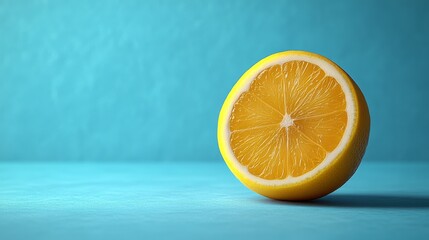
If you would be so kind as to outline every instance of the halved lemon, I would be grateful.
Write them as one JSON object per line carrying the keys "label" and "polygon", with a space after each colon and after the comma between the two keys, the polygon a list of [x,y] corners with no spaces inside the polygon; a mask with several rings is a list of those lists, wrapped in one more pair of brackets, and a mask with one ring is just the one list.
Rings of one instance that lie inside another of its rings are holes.
{"label": "halved lemon", "polygon": [[263,59],[250,68],[238,81],[227,96],[220,113],[218,124],[218,142],[221,153],[226,163],[235,176],[247,187],[260,194],[270,198],[282,200],[308,200],[318,198],[330,193],[344,184],[355,172],[364,154],[368,141],[370,125],[369,111],[364,97],[359,88],[346,72],[330,60],[318,54],[302,51],[287,51],[274,54]]}

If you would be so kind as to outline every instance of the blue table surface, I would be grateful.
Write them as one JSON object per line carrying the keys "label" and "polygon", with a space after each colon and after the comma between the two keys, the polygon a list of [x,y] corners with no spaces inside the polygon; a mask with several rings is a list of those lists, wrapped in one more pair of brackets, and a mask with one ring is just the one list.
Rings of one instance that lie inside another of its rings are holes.
{"label": "blue table surface", "polygon": [[0,163],[0,240],[17,239],[179,239],[266,239],[291,238],[362,239],[366,238],[413,239],[427,238],[429,231],[429,164],[421,163],[398,163],[364,162],[350,181],[331,195],[315,201],[297,203],[274,201],[255,194],[239,183],[222,162],[210,163],[187,162],[183,163],[99,164],[95,163]]}

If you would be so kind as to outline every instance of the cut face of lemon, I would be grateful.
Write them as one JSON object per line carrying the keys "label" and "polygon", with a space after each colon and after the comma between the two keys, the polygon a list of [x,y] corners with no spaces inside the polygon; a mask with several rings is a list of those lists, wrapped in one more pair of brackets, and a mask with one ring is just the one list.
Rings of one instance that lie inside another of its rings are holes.
{"label": "cut face of lemon", "polygon": [[337,189],[351,177],[359,165],[367,144],[369,133],[369,113],[364,97],[355,83],[341,68],[331,61],[317,54],[300,51],[288,51],[269,56],[256,64],[244,74],[230,92],[223,106],[219,117],[218,134],[219,147],[227,165],[238,179],[249,188],[267,197],[286,200],[305,200],[321,197]]}

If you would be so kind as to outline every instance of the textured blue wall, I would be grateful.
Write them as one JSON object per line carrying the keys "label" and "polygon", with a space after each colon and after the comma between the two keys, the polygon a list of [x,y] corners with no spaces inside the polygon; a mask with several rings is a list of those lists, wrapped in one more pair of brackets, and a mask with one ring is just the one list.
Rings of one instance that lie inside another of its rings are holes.
{"label": "textured blue wall", "polygon": [[275,52],[291,49],[309,50],[325,55],[338,63],[357,81],[367,98],[372,116],[372,132],[366,160],[397,161],[429,160],[427,156],[429,112],[428,107],[429,5],[427,1],[157,1],[33,1],[1,0],[0,5],[0,160],[103,161],[181,161],[185,160],[212,161],[221,159],[217,149],[216,130],[218,112],[230,88],[245,70],[260,59]]}

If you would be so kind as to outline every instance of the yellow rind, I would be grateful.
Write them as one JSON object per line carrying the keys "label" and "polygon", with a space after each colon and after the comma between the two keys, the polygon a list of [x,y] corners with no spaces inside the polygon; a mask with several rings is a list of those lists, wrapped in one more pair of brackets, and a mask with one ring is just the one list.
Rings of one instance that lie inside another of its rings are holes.
{"label": "yellow rind", "polygon": [[[315,199],[326,195],[334,191],[343,185],[354,173],[358,167],[364,154],[368,142],[370,126],[370,117],[368,107],[365,99],[361,91],[357,85],[347,73],[336,64],[330,60],[318,54],[302,51],[285,51],[268,56],[257,63],[248,70],[243,75],[234,86],[228,95],[223,105],[219,115],[218,124],[218,143],[220,151],[227,165],[234,175],[248,188],[262,195],[273,199],[294,201]],[[235,167],[235,164],[231,161],[237,161],[228,152],[229,139],[224,130],[229,120],[228,106],[232,105],[236,95],[241,93],[242,90],[248,82],[248,78],[255,75],[260,66],[268,62],[274,62],[278,59],[290,55],[303,55],[314,58],[320,58],[331,64],[343,77],[346,81],[352,93],[352,97],[355,107],[355,118],[350,138],[343,149],[329,165],[322,169],[316,174],[299,182],[289,183],[282,185],[264,185],[249,178],[239,169]]]}

